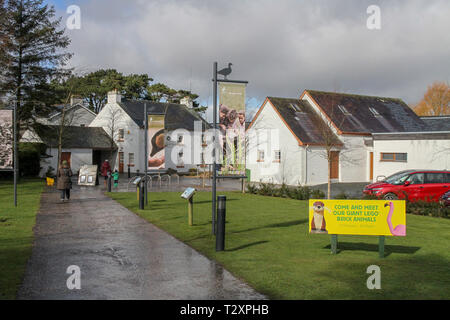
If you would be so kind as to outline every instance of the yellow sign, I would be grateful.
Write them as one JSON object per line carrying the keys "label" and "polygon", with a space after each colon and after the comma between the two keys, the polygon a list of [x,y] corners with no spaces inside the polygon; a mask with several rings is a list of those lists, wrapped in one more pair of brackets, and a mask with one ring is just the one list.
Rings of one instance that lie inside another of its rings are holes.
{"label": "yellow sign", "polygon": [[406,236],[406,208],[404,200],[395,200],[391,201],[381,200],[309,200],[309,227],[310,233],[321,234],[344,234],[353,235]]}

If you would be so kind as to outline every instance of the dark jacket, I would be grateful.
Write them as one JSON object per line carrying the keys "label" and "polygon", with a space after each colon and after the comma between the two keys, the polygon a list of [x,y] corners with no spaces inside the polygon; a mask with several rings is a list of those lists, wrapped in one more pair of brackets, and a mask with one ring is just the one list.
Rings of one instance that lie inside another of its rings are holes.
{"label": "dark jacket", "polygon": [[71,179],[70,179],[72,176],[73,175],[71,169],[68,167],[62,167],[58,170],[57,177],[57,189],[60,190],[70,189],[71,187]]}

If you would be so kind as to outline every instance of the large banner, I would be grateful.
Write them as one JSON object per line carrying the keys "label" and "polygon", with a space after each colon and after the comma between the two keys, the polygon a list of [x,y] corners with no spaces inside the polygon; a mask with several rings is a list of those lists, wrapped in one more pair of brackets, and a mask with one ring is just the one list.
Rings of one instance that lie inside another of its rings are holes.
{"label": "large banner", "polygon": [[148,152],[148,170],[157,170],[165,168],[165,115],[148,115],[148,140],[147,138],[148,144],[147,148]]}
{"label": "large banner", "polygon": [[406,208],[404,200],[395,200],[391,201],[381,200],[309,200],[309,227],[310,233],[321,234],[373,235],[384,236],[406,236]]}
{"label": "large banner", "polygon": [[9,110],[0,110],[0,170],[13,170],[13,111]]}
{"label": "large banner", "polygon": [[229,83],[219,82],[219,128],[222,138],[220,141],[223,152],[223,157],[221,163],[221,167],[220,174],[225,175],[245,175],[245,100],[246,84],[234,83]]}

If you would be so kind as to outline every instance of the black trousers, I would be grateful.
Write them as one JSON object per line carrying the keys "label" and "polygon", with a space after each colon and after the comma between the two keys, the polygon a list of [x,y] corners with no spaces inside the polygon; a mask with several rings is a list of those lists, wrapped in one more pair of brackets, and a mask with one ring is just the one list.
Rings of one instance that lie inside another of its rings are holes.
{"label": "black trousers", "polygon": [[65,190],[60,190],[61,192],[61,200],[64,200],[66,198],[68,201],[70,198],[70,189],[63,189]]}

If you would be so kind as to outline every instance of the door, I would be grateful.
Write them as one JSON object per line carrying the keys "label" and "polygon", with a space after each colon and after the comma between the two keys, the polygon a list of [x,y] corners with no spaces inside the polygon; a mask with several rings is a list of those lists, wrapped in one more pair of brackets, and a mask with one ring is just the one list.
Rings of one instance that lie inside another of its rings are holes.
{"label": "door", "polygon": [[62,163],[65,159],[68,163],[69,167],[71,167],[71,152],[62,152],[61,155],[60,163]]}
{"label": "door", "polygon": [[373,152],[370,152],[370,166],[369,179],[372,183],[373,179],[373,174],[374,156]]}
{"label": "door", "polygon": [[448,186],[444,182],[444,173],[440,172],[429,172],[425,173],[424,196],[424,200],[429,201],[436,201],[449,189],[444,186]]}
{"label": "door", "polygon": [[398,186],[398,195],[400,199],[406,198],[411,201],[424,200],[425,195],[424,180],[424,173],[415,173],[408,177],[405,182],[407,182],[410,184],[402,184]]}
{"label": "door", "polygon": [[119,152],[119,173],[123,173],[124,171],[124,152]]}
{"label": "door", "polygon": [[339,151],[331,151],[331,167],[330,178],[333,179],[339,179]]}

